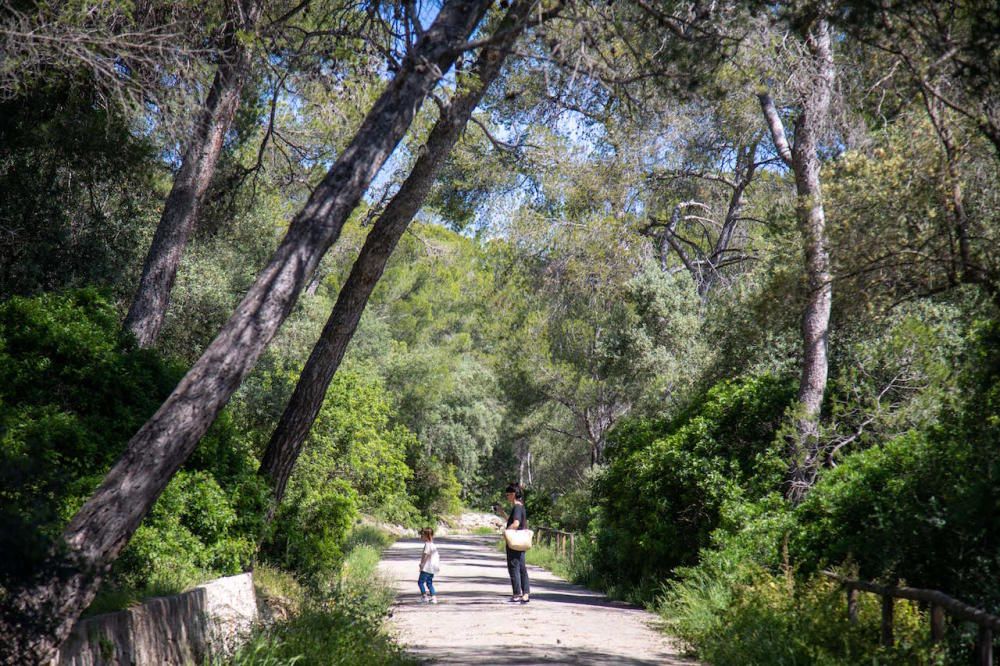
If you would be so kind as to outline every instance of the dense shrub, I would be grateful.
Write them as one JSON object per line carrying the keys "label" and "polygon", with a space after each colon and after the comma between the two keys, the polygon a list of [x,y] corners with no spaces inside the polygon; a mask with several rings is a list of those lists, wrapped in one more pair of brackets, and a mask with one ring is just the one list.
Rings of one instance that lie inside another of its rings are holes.
{"label": "dense shrub", "polygon": [[1000,477],[1000,339],[996,325],[983,329],[963,375],[963,400],[957,410],[945,412],[939,424],[922,431],[911,431],[879,446],[847,456],[837,468],[828,470],[797,512],[801,527],[795,544],[798,557],[814,566],[851,561],[865,578],[905,579],[908,584],[939,589],[994,609],[1000,608],[1000,511],[1000,487],[995,480]]}
{"label": "dense shrub", "polygon": [[766,376],[716,384],[701,400],[676,418],[662,423],[635,421],[615,431],[609,450],[610,466],[596,482],[595,493],[600,512],[592,527],[596,532],[595,571],[604,578],[632,585],[651,583],[670,575],[674,567],[696,563],[699,549],[709,544],[709,535],[720,524],[720,510],[725,502],[743,498],[753,499],[781,487],[784,471],[779,444],[774,444],[774,434],[794,395],[789,382]]}
{"label": "dense shrub", "polygon": [[381,380],[374,374],[346,367],[335,375],[328,390],[326,399],[310,432],[294,474],[294,482],[319,487],[329,478],[345,479],[356,492],[361,508],[370,512],[389,506],[398,507],[405,515],[413,511],[405,506],[407,482],[412,474],[406,463],[407,448],[416,444],[413,436],[406,428],[392,425],[393,411],[388,394]]}
{"label": "dense shrub", "polygon": [[742,666],[746,664],[794,666],[934,663],[934,654],[927,642],[927,618],[913,602],[896,602],[894,624],[896,644],[893,648],[880,647],[881,607],[879,598],[873,595],[860,595],[857,623],[850,623],[846,615],[843,592],[838,584],[823,577],[814,577],[799,581],[792,575],[776,575],[760,570],[745,573],[745,583],[718,573],[711,575],[699,569],[670,585],[660,610],[670,629],[709,663],[718,666]]}
{"label": "dense shrub", "polygon": [[164,193],[157,186],[159,177],[169,174],[155,144],[133,128],[125,114],[114,112],[101,102],[101,93],[91,81],[59,76],[50,69],[42,82],[12,98],[6,95],[0,103],[0,230],[0,299],[83,285],[100,285],[121,293],[131,288],[132,272],[141,266],[141,259],[158,216]]}
{"label": "dense shrub", "polygon": [[[183,373],[183,369],[150,351],[139,350],[119,340],[119,324],[111,304],[96,291],[83,290],[31,298],[13,298],[0,305],[0,551],[0,586],[28,573],[69,518],[97,486],[132,435],[156,409]],[[173,479],[113,568],[111,582],[139,586],[154,584],[165,577],[179,579],[207,572],[237,573],[250,560],[265,498],[264,489],[256,477],[254,460],[225,416],[209,432],[181,472]]]}
{"label": "dense shrub", "polygon": [[278,511],[269,531],[270,535],[262,550],[262,554],[274,564],[310,577],[323,577],[340,566],[348,533],[358,514],[356,492],[346,481],[337,479],[317,488],[300,485],[292,487]]}
{"label": "dense shrub", "polygon": [[940,419],[922,417],[914,422],[926,425],[840,456],[837,467],[825,471],[802,505],[792,508],[776,493],[751,502],[737,495],[723,502],[709,546],[700,549],[696,566],[677,568],[661,599],[661,611],[668,623],[701,657],[714,664],[777,664],[958,663],[968,660],[973,638],[959,626],[949,633],[949,643],[933,648],[926,643],[927,617],[911,604],[897,602],[895,624],[897,644],[891,650],[878,646],[878,598],[862,594],[859,624],[846,624],[842,589],[816,572],[821,568],[844,567],[851,575],[942,590],[993,612],[1000,606],[1000,589],[996,584],[1000,554],[995,535],[1000,532],[996,509],[1000,502],[995,480],[1000,472],[1000,433],[996,432],[1000,390],[1000,336],[995,325],[987,325],[976,334],[954,379],[962,397],[956,402],[943,399]]}
{"label": "dense shrub", "polygon": [[331,572],[322,585],[311,586],[306,597],[296,604],[302,608],[288,619],[260,630],[229,662],[235,666],[294,664],[413,664],[385,630],[384,621],[395,594],[392,584],[379,574],[378,567],[381,550],[388,540],[385,534],[378,536],[371,530],[364,528],[348,535],[344,559],[338,573]]}
{"label": "dense shrub", "polygon": [[413,470],[413,478],[410,484],[410,491],[413,503],[419,512],[428,520],[435,521],[440,518],[460,513],[462,506],[460,495],[461,485],[457,477],[455,465],[443,462],[436,457],[414,448],[407,457]]}

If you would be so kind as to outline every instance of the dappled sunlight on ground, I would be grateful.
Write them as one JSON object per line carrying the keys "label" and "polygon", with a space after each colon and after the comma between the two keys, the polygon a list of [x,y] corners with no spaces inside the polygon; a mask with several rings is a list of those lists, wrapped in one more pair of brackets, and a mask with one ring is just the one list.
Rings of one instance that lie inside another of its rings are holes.
{"label": "dappled sunlight on ground", "polygon": [[601,594],[571,584],[538,567],[529,566],[532,591],[529,605],[507,603],[511,591],[504,555],[494,547],[498,537],[461,535],[435,539],[441,551],[442,570],[434,579],[440,601],[438,605],[421,604],[416,581],[422,543],[416,539],[402,539],[385,552],[380,568],[396,581],[398,595],[392,618],[393,630],[411,653],[434,663],[461,664],[518,664],[559,663],[592,665],[605,664],[695,664],[680,656],[680,650],[653,627],[658,617],[634,606],[609,600]]}

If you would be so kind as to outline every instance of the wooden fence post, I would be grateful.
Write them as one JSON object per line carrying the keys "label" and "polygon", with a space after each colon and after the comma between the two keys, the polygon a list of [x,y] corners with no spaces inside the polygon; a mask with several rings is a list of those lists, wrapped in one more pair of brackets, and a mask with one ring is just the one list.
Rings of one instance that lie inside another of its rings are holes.
{"label": "wooden fence post", "polygon": [[858,616],[858,589],[851,587],[847,587],[847,611],[849,622],[853,624],[857,622]]}
{"label": "wooden fence post", "polygon": [[890,647],[894,644],[893,631],[893,609],[894,600],[892,596],[886,595],[882,595],[882,645]]}
{"label": "wooden fence post", "polygon": [[978,666],[993,666],[993,640],[992,629],[984,625],[980,625],[978,638],[976,648],[977,662]]}
{"label": "wooden fence post", "polygon": [[945,632],[945,615],[944,608],[935,604],[931,604],[930,610],[931,618],[931,639],[933,643],[937,643],[943,640]]}
{"label": "wooden fence post", "polygon": [[570,535],[570,559],[571,564],[574,560],[575,554],[575,536],[572,532]]}

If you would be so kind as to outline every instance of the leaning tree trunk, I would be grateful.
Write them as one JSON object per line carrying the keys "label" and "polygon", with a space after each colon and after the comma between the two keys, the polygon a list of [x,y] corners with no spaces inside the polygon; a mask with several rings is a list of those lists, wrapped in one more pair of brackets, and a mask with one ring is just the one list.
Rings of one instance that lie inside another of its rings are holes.
{"label": "leaning tree trunk", "polygon": [[36,663],[50,658],[96,592],[102,578],[178,468],[185,461],[290,312],[300,292],[374,177],[409,127],[418,108],[444,72],[448,70],[490,4],[489,0],[449,0],[400,66],[400,71],[372,107],[354,138],[291,223],[285,238],[222,330],[158,410],[130,441],[124,453],[86,504],[73,517],[45,565],[27,585],[10,591],[1,601],[0,640],[6,651],[2,661],[12,664]]}
{"label": "leaning tree trunk", "polygon": [[226,31],[224,48],[208,95],[187,143],[180,167],[166,201],[148,253],[145,260],[138,288],[124,322],[124,328],[135,336],[140,347],[150,347],[156,342],[163,324],[171,292],[185,246],[196,223],[200,206],[214,175],[225,137],[236,113],[251,64],[251,51],[237,33],[254,29],[262,11],[261,0],[244,0],[233,5]]}
{"label": "leaning tree trunk", "polygon": [[828,23],[821,18],[811,26],[805,38],[812,59],[813,71],[795,126],[794,144],[790,149],[770,95],[760,95],[760,101],[776,147],[794,173],[797,195],[796,211],[800,232],[803,237],[808,294],[802,321],[803,359],[798,396],[799,408],[796,415],[796,434],[789,446],[789,483],[788,498],[794,502],[800,501],[813,483],[820,462],[818,435],[818,425],[828,374],[827,342],[832,298],[831,271],[821,187],[818,148],[820,131],[827,118],[835,75]]}
{"label": "leaning tree trunk", "polygon": [[430,134],[411,172],[370,231],[319,339],[304,367],[294,392],[266,448],[259,472],[269,480],[273,489],[272,511],[281,501],[296,461],[300,454],[305,440],[321,408],[330,383],[340,364],[369,298],[401,236],[423,204],[444,161],[452,149],[486,90],[498,75],[508,51],[521,33],[535,0],[517,0],[495,32],[496,41],[481,54],[469,77],[472,86],[457,96],[443,112]]}

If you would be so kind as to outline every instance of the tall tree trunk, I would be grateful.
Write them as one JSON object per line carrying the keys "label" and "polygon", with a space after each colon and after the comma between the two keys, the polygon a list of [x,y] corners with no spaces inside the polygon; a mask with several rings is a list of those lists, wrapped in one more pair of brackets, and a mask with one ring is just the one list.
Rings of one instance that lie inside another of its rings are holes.
{"label": "tall tree trunk", "polygon": [[0,602],[0,644],[5,646],[4,663],[15,664],[36,663],[50,658],[84,608],[90,603],[103,577],[173,475],[188,456],[252,367],[291,310],[299,294],[373,178],[407,130],[426,95],[449,68],[490,4],[489,0],[448,0],[434,21],[402,63],[400,71],[372,107],[357,134],[293,220],[285,238],[220,333],[153,416],[129,442],[125,452],[89,500],[72,519],[43,569],[24,587],[10,591]]}
{"label": "tall tree trunk", "polygon": [[796,416],[796,435],[789,445],[789,484],[788,498],[794,502],[800,501],[813,483],[820,462],[818,435],[818,425],[828,374],[827,342],[832,296],[831,271],[821,187],[818,148],[820,131],[827,118],[835,75],[828,22],[821,18],[814,22],[805,36],[813,67],[811,81],[802,99],[800,112],[795,124],[794,145],[789,148],[780,119],[769,95],[760,95],[761,105],[778,152],[794,172],[797,195],[796,214],[804,245],[805,269],[809,291],[802,321],[803,359],[798,395],[799,409]]}
{"label": "tall tree trunk", "polygon": [[124,328],[135,336],[140,347],[150,347],[156,342],[163,324],[171,292],[184,249],[197,220],[200,206],[214,175],[225,138],[237,110],[251,64],[251,49],[239,37],[238,32],[254,30],[262,12],[263,3],[259,0],[241,0],[231,4],[222,53],[210,90],[185,149],[180,167],[166,201],[144,265],[138,288],[124,323]]}
{"label": "tall tree trunk", "polygon": [[497,41],[482,53],[471,72],[471,88],[457,96],[443,112],[430,134],[411,172],[370,231],[319,339],[304,367],[294,392],[266,448],[259,472],[270,480],[273,490],[273,509],[283,498],[286,486],[306,438],[322,406],[328,387],[341,362],[368,300],[401,236],[423,204],[444,161],[448,156],[486,90],[498,75],[508,51],[521,33],[535,0],[517,0],[495,32]]}
{"label": "tall tree trunk", "polygon": [[972,261],[968,217],[965,210],[959,165],[960,154],[952,133],[945,117],[946,112],[942,103],[928,91],[927,86],[922,85],[921,90],[925,108],[945,153],[945,186],[949,191],[951,212],[954,224],[954,234],[958,242],[957,270],[953,268],[952,282],[965,282],[971,284],[980,282],[979,272],[975,268]]}

